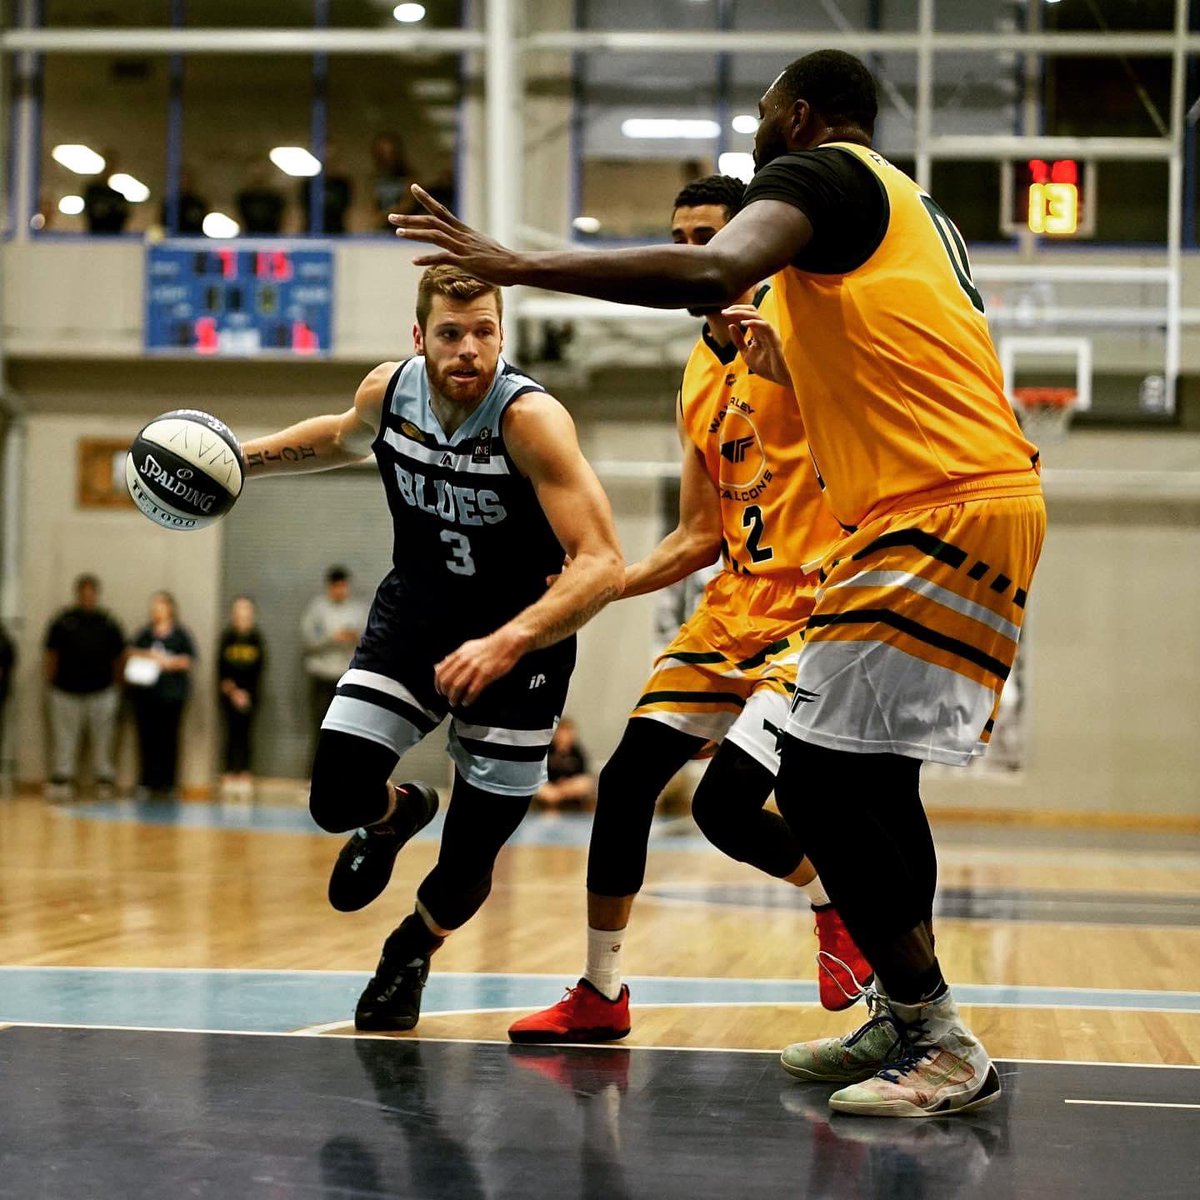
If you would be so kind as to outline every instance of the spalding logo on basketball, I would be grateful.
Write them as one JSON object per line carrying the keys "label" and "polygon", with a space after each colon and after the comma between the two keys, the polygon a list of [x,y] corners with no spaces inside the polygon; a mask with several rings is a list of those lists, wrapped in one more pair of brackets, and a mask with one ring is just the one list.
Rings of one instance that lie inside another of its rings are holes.
{"label": "spalding logo on basketball", "polygon": [[150,519],[166,529],[197,530],[213,523],[233,506],[243,486],[242,454],[236,437],[224,423],[209,414],[194,410],[174,410],[154,419],[140,431],[131,446],[126,463],[126,485],[136,505]]}

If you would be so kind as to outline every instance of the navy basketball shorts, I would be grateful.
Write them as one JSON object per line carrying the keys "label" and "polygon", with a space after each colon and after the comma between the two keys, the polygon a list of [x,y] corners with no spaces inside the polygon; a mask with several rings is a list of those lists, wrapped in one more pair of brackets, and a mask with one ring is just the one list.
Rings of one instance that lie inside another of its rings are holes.
{"label": "navy basketball shorts", "polygon": [[452,638],[429,636],[430,631],[418,632],[423,622],[404,621],[401,609],[381,588],[375,599],[366,630],[350,666],[339,681],[334,698],[322,722],[322,729],[348,733],[388,747],[400,756],[428,736],[449,716],[448,752],[460,775],[475,787],[501,796],[531,797],[547,779],[546,760],[552,737],[562,713],[575,657],[575,637],[524,656],[507,675],[494,682],[470,706],[453,706],[435,689],[434,665],[460,642]]}

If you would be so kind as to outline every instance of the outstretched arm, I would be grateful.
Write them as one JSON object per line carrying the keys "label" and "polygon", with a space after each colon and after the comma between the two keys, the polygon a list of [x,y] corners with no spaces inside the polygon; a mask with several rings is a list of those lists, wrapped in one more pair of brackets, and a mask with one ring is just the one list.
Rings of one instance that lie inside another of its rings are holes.
{"label": "outstretched arm", "polygon": [[528,652],[555,644],[576,631],[622,591],[623,563],[608,498],[579,447],[572,419],[562,405],[544,393],[531,393],[513,402],[504,417],[504,442],[518,469],[531,481],[542,509],[570,561],[554,584],[543,596],[487,637],[468,641],[436,665],[436,687],[455,705],[471,705],[485,687],[508,672]]}
{"label": "outstretched arm", "polygon": [[633,304],[667,308],[717,308],[733,302],[749,288],[788,265],[812,238],[812,225],[802,211],[782,200],[756,200],[743,209],[704,246],[673,244],[632,249],[540,252],[515,252],[473,230],[415,184],[412,191],[428,213],[390,215],[399,237],[439,247],[415,259],[417,266],[451,264],[478,278],[501,286],[519,284]]}
{"label": "outstretched arm", "polygon": [[677,416],[683,450],[678,524],[645,558],[626,568],[623,598],[649,593],[668,586],[715,561],[721,551],[721,519],[719,494],[709,474],[700,452],[683,431],[681,417]]}
{"label": "outstretched arm", "polygon": [[372,370],[358,387],[352,408],[341,414],[317,416],[300,422],[277,433],[245,442],[242,447],[247,476],[251,478],[269,474],[293,474],[327,470],[360,462],[369,455],[381,421],[382,406],[388,383],[399,364],[388,361]]}

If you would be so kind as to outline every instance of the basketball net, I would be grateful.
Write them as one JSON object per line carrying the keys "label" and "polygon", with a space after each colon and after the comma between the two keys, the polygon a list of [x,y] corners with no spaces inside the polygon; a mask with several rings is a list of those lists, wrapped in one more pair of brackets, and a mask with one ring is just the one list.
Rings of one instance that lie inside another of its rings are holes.
{"label": "basketball net", "polygon": [[1036,445],[1060,443],[1066,439],[1075,405],[1077,393],[1075,388],[1067,387],[1026,386],[1013,388],[1013,400],[1023,432]]}

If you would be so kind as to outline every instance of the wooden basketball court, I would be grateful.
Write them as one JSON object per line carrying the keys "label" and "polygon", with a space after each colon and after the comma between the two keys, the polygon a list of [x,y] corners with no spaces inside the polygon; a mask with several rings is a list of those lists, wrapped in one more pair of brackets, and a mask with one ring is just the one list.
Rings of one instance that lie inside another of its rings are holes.
{"label": "wooden basketball court", "polygon": [[[830,1117],[823,1088],[795,1084],[776,1067],[775,1052],[787,1042],[852,1029],[863,1010],[829,1015],[817,1005],[811,913],[799,894],[711,851],[686,817],[656,822],[648,878],[626,946],[635,1026],[623,1048],[508,1047],[505,1028],[516,1014],[554,1002],[582,966],[587,816],[533,814],[503,856],[490,902],[436,957],[419,1029],[400,1037],[352,1037],[352,1008],[386,934],[410,908],[413,889],[436,855],[436,826],[404,850],[388,893],[363,914],[335,914],[324,901],[325,878],[339,841],[314,831],[300,805],[55,806],[27,797],[0,805],[0,1102],[19,1119],[22,1177],[0,1175],[0,1196],[67,1195],[28,1182],[51,1162],[74,1195],[139,1195],[137,1179],[196,1178],[215,1195],[589,1196],[741,1195],[748,1162],[763,1189],[843,1176],[844,1188],[805,1195],[869,1195],[882,1153],[928,1195],[1043,1196],[1022,1182],[1046,1138],[1079,1169],[1054,1195],[1194,1196],[1200,1156],[1200,836],[942,824],[939,953],[972,1024],[1003,1068],[1005,1100],[974,1117],[913,1123]],[[736,1131],[716,1120],[730,1094],[738,1097]]]}

